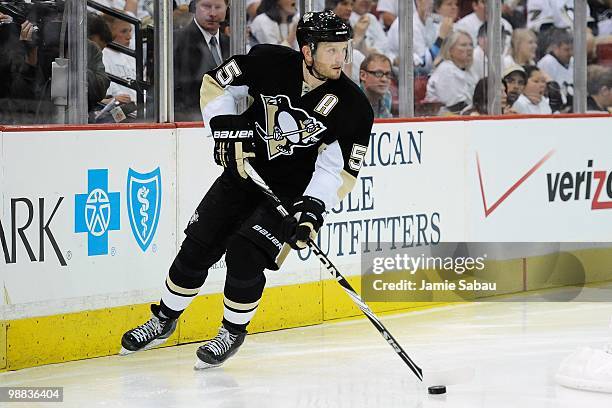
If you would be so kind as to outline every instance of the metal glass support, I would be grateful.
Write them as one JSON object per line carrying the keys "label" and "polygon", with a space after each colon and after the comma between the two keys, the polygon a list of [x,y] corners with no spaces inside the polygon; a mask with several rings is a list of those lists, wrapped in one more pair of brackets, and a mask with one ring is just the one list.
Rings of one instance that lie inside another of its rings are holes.
{"label": "metal glass support", "polygon": [[489,1],[487,4],[487,35],[488,39],[487,56],[487,112],[491,115],[497,115],[501,114],[501,76],[502,60],[501,55],[504,45],[502,41],[501,6],[501,2],[495,1]]}
{"label": "metal glass support", "polygon": [[69,67],[68,107],[68,123],[75,124],[86,124],[88,120],[87,75],[87,7],[86,3],[78,0],[70,0],[66,2],[65,7],[70,7],[68,18],[68,45]]}
{"label": "metal glass support", "polygon": [[587,56],[586,45],[587,23],[587,5],[585,0],[574,0],[574,39],[573,43],[574,57],[574,82],[573,113],[585,113],[587,104]]}
{"label": "metal glass support", "polygon": [[413,14],[414,12],[413,1],[409,1],[400,1],[398,5],[399,7],[398,13],[399,23],[399,82],[398,86],[399,100],[399,117],[414,117],[414,74],[413,51]]}
{"label": "metal glass support", "polygon": [[154,14],[155,39],[154,52],[155,63],[154,82],[154,95],[155,115],[156,121],[161,123],[174,121],[173,80],[173,10],[170,2],[166,0],[156,0]]}
{"label": "metal glass support", "polygon": [[[232,29],[232,34],[230,38],[230,55],[242,54],[246,54],[246,0],[232,0],[230,3],[230,26]],[[237,112],[243,112],[246,108],[246,98],[237,104]]]}

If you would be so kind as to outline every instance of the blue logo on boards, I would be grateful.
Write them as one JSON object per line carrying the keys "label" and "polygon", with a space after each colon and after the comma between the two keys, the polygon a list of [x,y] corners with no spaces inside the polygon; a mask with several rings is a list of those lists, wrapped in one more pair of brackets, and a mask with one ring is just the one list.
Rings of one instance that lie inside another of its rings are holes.
{"label": "blue logo on boards", "polygon": [[139,173],[130,168],[128,171],[127,184],[127,206],[130,223],[134,237],[144,253],[153,240],[158,223],[161,207],[161,200],[162,192],[160,167],[149,173]]}
{"label": "blue logo on boards", "polygon": [[88,256],[104,255],[108,254],[108,231],[120,230],[120,192],[108,192],[108,169],[90,169],[88,172],[88,192],[85,194],[75,194],[75,233],[88,233]]}

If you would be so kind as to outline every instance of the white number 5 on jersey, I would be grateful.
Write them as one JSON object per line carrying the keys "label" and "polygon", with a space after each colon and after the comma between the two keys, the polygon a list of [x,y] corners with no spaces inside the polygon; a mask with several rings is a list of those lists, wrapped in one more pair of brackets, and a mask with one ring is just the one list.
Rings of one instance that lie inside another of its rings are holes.
{"label": "white number 5 on jersey", "polygon": [[367,152],[367,146],[360,145],[355,143],[352,148],[352,149],[348,163],[350,169],[356,172],[359,172],[362,166],[365,155]]}
{"label": "white number 5 on jersey", "polygon": [[241,70],[235,60],[232,59],[219,70],[216,74],[216,78],[220,85],[224,87],[230,84],[234,79],[242,74]]}

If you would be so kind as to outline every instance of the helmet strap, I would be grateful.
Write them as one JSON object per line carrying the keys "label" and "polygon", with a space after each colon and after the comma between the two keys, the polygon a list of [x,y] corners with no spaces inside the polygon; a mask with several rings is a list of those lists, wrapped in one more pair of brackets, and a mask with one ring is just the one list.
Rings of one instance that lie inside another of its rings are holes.
{"label": "helmet strap", "polygon": [[309,65],[305,60],[306,67],[309,73],[315,78],[321,81],[326,81],[328,78],[323,75],[317,71],[314,67],[314,65],[316,45],[315,43],[311,43],[310,42],[309,47],[311,51],[311,56],[313,61],[313,65]]}

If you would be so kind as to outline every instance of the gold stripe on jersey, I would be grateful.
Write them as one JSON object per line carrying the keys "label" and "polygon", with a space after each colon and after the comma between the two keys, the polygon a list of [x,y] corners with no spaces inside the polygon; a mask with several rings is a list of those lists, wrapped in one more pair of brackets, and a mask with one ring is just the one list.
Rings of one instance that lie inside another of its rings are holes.
{"label": "gold stripe on jersey", "polygon": [[352,190],[355,184],[357,179],[352,175],[343,169],[340,174],[342,180],[342,184],[338,190],[337,193],[339,199],[341,202],[345,196]]}
{"label": "gold stripe on jersey", "polygon": [[206,74],[203,78],[202,83],[200,90],[200,107],[203,112],[205,106],[209,103],[214,99],[224,94],[224,88],[219,85],[210,75]]}
{"label": "gold stripe on jersey", "polygon": [[169,276],[167,276],[166,283],[167,284],[169,289],[176,293],[187,296],[193,296],[197,295],[200,289],[200,288],[189,289],[181,287],[172,282]]}

